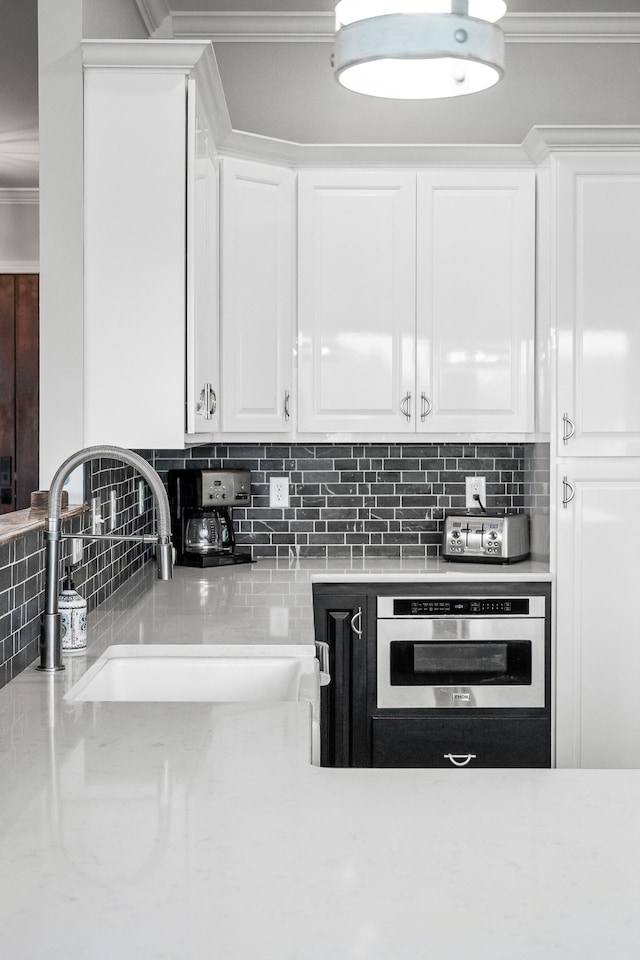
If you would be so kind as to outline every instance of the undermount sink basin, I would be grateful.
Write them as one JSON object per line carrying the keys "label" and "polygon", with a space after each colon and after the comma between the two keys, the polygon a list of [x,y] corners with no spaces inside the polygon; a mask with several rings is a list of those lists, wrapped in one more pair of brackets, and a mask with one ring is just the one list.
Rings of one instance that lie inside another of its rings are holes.
{"label": "undermount sink basin", "polygon": [[64,699],[72,701],[190,701],[220,702],[294,701],[303,700],[317,702],[319,695],[318,663],[311,648],[264,645],[118,645],[110,647],[66,694]]}

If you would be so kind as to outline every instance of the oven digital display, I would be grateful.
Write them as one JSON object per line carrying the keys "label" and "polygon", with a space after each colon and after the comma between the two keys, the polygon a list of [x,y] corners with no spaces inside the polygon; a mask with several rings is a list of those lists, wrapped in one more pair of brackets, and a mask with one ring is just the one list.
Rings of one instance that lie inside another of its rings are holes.
{"label": "oven digital display", "polygon": [[393,605],[393,616],[446,616],[529,615],[529,598],[512,597],[512,598],[469,599],[461,598],[395,598]]}

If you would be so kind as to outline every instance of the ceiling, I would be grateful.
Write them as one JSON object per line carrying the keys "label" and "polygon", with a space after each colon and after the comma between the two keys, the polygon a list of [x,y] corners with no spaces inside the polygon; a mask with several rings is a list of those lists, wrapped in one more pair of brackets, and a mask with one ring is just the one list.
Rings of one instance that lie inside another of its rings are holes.
{"label": "ceiling", "polygon": [[[640,0],[507,0],[509,12],[501,23],[506,38],[505,77],[496,87],[472,96],[439,101],[386,101],[351,93],[335,83],[330,66],[333,0],[110,0],[109,29],[113,30],[117,10],[134,9],[143,34],[158,37],[204,37],[212,39],[233,129],[301,144],[520,144],[534,125],[640,125]],[[3,93],[0,103],[0,188],[37,186],[37,0],[0,0],[0,82]],[[83,0],[85,5],[97,4],[97,0]]]}

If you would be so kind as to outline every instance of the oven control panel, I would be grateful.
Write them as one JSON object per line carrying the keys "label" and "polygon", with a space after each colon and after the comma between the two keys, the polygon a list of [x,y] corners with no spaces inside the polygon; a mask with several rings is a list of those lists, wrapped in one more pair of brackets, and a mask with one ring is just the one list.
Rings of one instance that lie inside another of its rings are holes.
{"label": "oven control panel", "polygon": [[394,598],[393,603],[393,616],[425,616],[430,617],[451,616],[524,615],[529,615],[529,598],[512,597],[508,598],[467,599],[463,598]]}
{"label": "oven control panel", "polygon": [[517,596],[421,596],[377,596],[377,619],[390,619],[403,618],[428,619],[457,618],[462,620],[476,618],[540,618],[545,616],[545,597],[530,594]]}

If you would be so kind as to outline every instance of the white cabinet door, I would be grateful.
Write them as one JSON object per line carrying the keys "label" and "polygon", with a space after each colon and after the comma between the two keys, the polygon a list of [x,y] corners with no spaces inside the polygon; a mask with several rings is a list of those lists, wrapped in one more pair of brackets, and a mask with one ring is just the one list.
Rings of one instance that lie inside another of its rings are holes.
{"label": "white cabinet door", "polygon": [[533,171],[432,170],[418,173],[417,338],[417,369],[416,386],[420,404],[418,427],[419,431],[522,432],[534,430],[535,212],[535,180]]}
{"label": "white cabinet door", "polygon": [[415,173],[399,171],[306,170],[298,175],[299,233],[298,396],[298,428],[300,432],[411,432],[415,431]]}
{"label": "white cabinet door", "polygon": [[217,173],[213,150],[202,117],[197,109],[197,93],[194,80],[190,80],[188,86],[188,160],[187,183],[187,371],[186,384],[187,434],[196,438],[211,434],[218,429],[219,415],[218,395],[219,391],[218,350],[219,325],[218,316],[218,220]]}
{"label": "white cabinet door", "polygon": [[185,430],[185,293],[186,78],[175,72],[158,73],[132,69],[87,69],[85,73],[84,192],[85,218],[84,268],[84,356],[85,444],[113,444],[131,448],[182,447]]}
{"label": "white cabinet door", "polygon": [[224,158],[222,166],[221,207],[221,295],[222,385],[221,408],[222,430],[228,432],[290,433],[293,348],[293,173],[285,168]]}
{"label": "white cabinet door", "polygon": [[640,629],[634,603],[640,586],[640,563],[637,546],[640,541],[640,459],[611,460],[567,460],[558,467],[558,496],[570,502],[558,510],[557,539],[557,711],[557,765],[563,767],[608,768],[640,768],[640,702],[637,683],[640,676]]}
{"label": "white cabinet door", "polygon": [[626,153],[569,154],[555,160],[557,214],[558,442],[560,456],[640,456],[640,270],[638,266],[637,238],[640,234],[640,152]]}

